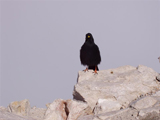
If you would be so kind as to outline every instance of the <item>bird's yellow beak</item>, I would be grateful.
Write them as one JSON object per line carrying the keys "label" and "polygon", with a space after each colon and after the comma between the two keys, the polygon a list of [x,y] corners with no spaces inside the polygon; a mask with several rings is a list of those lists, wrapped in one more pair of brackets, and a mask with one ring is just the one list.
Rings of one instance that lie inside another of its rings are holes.
{"label": "bird's yellow beak", "polygon": [[90,38],[90,36],[87,37]]}

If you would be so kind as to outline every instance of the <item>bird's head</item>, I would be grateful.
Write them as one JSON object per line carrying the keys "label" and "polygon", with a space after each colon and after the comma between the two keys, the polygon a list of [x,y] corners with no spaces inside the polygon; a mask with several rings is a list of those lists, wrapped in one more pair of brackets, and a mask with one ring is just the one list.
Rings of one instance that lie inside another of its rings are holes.
{"label": "bird's head", "polygon": [[93,43],[94,43],[94,41],[93,37],[91,33],[87,33],[86,36],[86,42]]}

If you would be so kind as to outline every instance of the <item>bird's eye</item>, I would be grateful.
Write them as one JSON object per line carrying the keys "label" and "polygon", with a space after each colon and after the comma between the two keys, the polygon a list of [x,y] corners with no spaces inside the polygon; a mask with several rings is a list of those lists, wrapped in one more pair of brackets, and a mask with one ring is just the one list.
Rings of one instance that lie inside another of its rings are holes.
{"label": "bird's eye", "polygon": [[90,36],[87,37],[90,38]]}

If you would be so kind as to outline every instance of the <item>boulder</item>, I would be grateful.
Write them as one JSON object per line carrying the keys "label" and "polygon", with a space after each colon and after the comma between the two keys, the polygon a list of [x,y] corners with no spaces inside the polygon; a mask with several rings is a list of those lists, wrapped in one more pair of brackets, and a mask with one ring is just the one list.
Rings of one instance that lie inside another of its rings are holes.
{"label": "boulder", "polygon": [[76,120],[78,117],[83,116],[88,114],[92,114],[92,109],[87,105],[89,104],[80,101],[72,100],[67,100],[66,102],[66,106],[68,115],[67,120]]}
{"label": "boulder", "polygon": [[25,100],[19,101],[15,101],[10,103],[8,107],[8,111],[15,114],[23,116],[28,116],[30,111],[30,104],[28,100],[26,98]]}
{"label": "boulder", "polygon": [[81,101],[73,100],[66,100],[58,99],[54,101],[52,102],[54,103],[48,104],[47,105],[48,107],[44,117],[44,120],[75,120],[79,117],[85,115],[87,115],[92,113],[92,109],[88,106],[89,105]]}
{"label": "boulder", "polygon": [[56,99],[58,100],[53,101],[49,106],[46,111],[45,115],[44,116],[44,120],[66,120],[67,119],[67,115],[65,111],[65,101],[61,99]]}
{"label": "boulder", "polygon": [[[159,85],[157,79],[156,81],[156,76],[159,74],[150,68],[142,65],[137,66],[139,67],[127,66],[123,66],[118,68],[98,71],[98,75],[97,73],[96,75],[92,73],[92,70],[89,70],[89,72],[79,71],[78,77],[78,81],[74,88],[73,94],[73,98],[77,100],[85,101],[92,109],[94,109],[99,99],[103,99],[108,100],[106,99],[114,98],[113,103],[116,103],[116,105],[113,105],[110,110],[110,108],[107,110],[106,107],[102,110],[100,111],[103,112],[108,111],[117,110],[121,108],[127,108],[131,102],[137,99],[142,96],[144,96],[148,94],[154,93],[159,90],[160,85]],[[107,102],[106,103],[105,101],[106,106],[107,106]]]}

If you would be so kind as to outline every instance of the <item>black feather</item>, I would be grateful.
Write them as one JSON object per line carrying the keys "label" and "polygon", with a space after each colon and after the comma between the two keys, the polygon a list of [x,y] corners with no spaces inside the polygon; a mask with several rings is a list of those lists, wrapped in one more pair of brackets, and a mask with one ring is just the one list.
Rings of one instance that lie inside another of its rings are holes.
{"label": "black feather", "polygon": [[97,65],[100,64],[101,60],[100,52],[98,47],[94,42],[94,41],[93,37],[91,33],[87,33],[86,35],[86,39],[84,44],[82,46],[80,50],[80,60],[82,65],[87,65],[88,67],[88,69],[92,69],[95,70],[96,65],[97,67],[98,69],[98,66]]}

